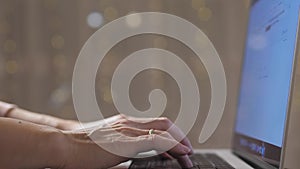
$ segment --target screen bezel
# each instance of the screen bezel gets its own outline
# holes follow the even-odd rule
[[[266,157],[268,156],[263,157],[256,154],[252,152],[248,151],[243,147],[239,145],[237,141],[241,138],[248,140],[251,142],[253,141],[258,143],[264,144],[268,144],[264,142],[260,140],[248,137],[237,132],[236,133],[235,127],[236,129],[236,125],[237,115],[236,117],[233,135],[232,144],[232,149],[233,153],[240,157],[250,164],[251,164],[255,167],[264,168],[280,168],[283,164],[285,147],[286,143],[286,137],[288,122],[291,106],[291,100],[293,92],[293,87],[295,82],[297,56],[298,52],[298,44],[300,35],[299,34],[300,13],[300,9],[299,7],[298,15],[298,19],[296,37],[296,42],[294,45],[294,53],[292,69],[291,78],[291,82],[289,88],[289,92],[288,103],[285,122],[284,127],[284,131],[282,147],[278,147],[270,144],[267,146],[272,146],[269,148],[274,148],[276,154],[270,155],[273,157]],[[249,25],[247,25],[246,37],[244,45],[244,50],[243,57],[245,56],[246,50],[246,41],[248,37],[248,29]],[[252,7],[258,0],[252,0],[250,7],[249,13],[250,13]],[[243,72],[244,60],[243,58],[242,61],[241,72]],[[239,79],[240,83],[242,79],[242,77],[241,79],[243,73],[241,73]],[[241,87],[242,86],[239,86],[239,92]],[[278,152],[278,148],[279,148],[279,155]],[[249,14],[248,18],[251,16]]]

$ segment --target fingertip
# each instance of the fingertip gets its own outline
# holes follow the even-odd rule
[[[180,164],[182,168],[192,168],[193,166],[193,164],[188,155],[182,155],[184,156],[177,157],[177,160],[179,164]]]
[[[184,149],[185,150],[183,150],[185,154],[188,154],[193,150],[188,147],[184,145],[182,145]]]
[[[183,145],[188,146],[191,150],[191,152],[193,152],[193,148],[191,143],[187,137],[185,137],[181,142]]]

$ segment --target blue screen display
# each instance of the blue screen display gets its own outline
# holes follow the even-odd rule
[[[288,106],[288,100],[290,88],[294,57],[295,46],[297,37],[297,33],[299,6],[299,0],[258,0],[252,6],[250,12],[248,30],[242,74],[241,79],[240,93],[238,107],[237,111],[236,132],[282,148],[282,143],[287,110]]]

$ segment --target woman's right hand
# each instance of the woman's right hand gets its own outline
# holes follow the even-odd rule
[[[93,129],[87,132],[81,131],[66,131],[65,133],[68,137],[68,144],[65,156],[66,161],[62,161],[64,168],[77,168],[79,169],[84,168],[88,169],[99,168],[108,168],[119,164],[126,161],[141,152],[145,152],[155,150],[161,153],[166,152],[173,157],[179,160],[183,167],[192,167],[192,164],[187,156],[192,152],[190,145],[186,145],[177,141],[172,134],[163,130],[155,129],[155,123],[161,125],[162,118],[153,119],[152,122],[154,130],[153,134],[149,135],[149,129],[128,125],[124,125],[124,121],[128,120],[128,124],[133,123],[124,116],[123,115],[121,118],[107,126]],[[165,123],[169,123],[169,121],[165,121]]]

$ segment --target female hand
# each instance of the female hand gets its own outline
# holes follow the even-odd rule
[[[190,142],[186,136],[172,121],[165,117],[153,118],[139,118],[131,117],[123,115],[117,115],[114,121],[111,121],[112,125],[119,125],[123,127],[132,127],[140,129],[145,129],[147,130],[152,129],[160,131],[166,131],[179,142],[184,145],[190,148],[191,150],[190,154],[194,153],[192,152],[193,148]]]
[[[166,152],[171,156],[179,160],[183,167],[192,167],[192,164],[188,157],[191,152],[191,145],[187,138],[179,142],[173,137],[180,138],[182,133],[177,127],[169,131],[171,132],[166,132],[168,126],[175,126],[166,118],[151,119],[151,123],[148,119],[134,119],[121,115],[117,116],[114,116],[115,120],[111,122],[104,127],[96,128],[90,128],[88,132],[78,131],[65,132],[69,137],[69,151],[67,151],[68,160],[63,165],[67,168],[106,168],[114,166],[129,159],[129,158],[137,155],[138,153],[153,150],[160,152]],[[148,127],[155,130],[150,136]]]

